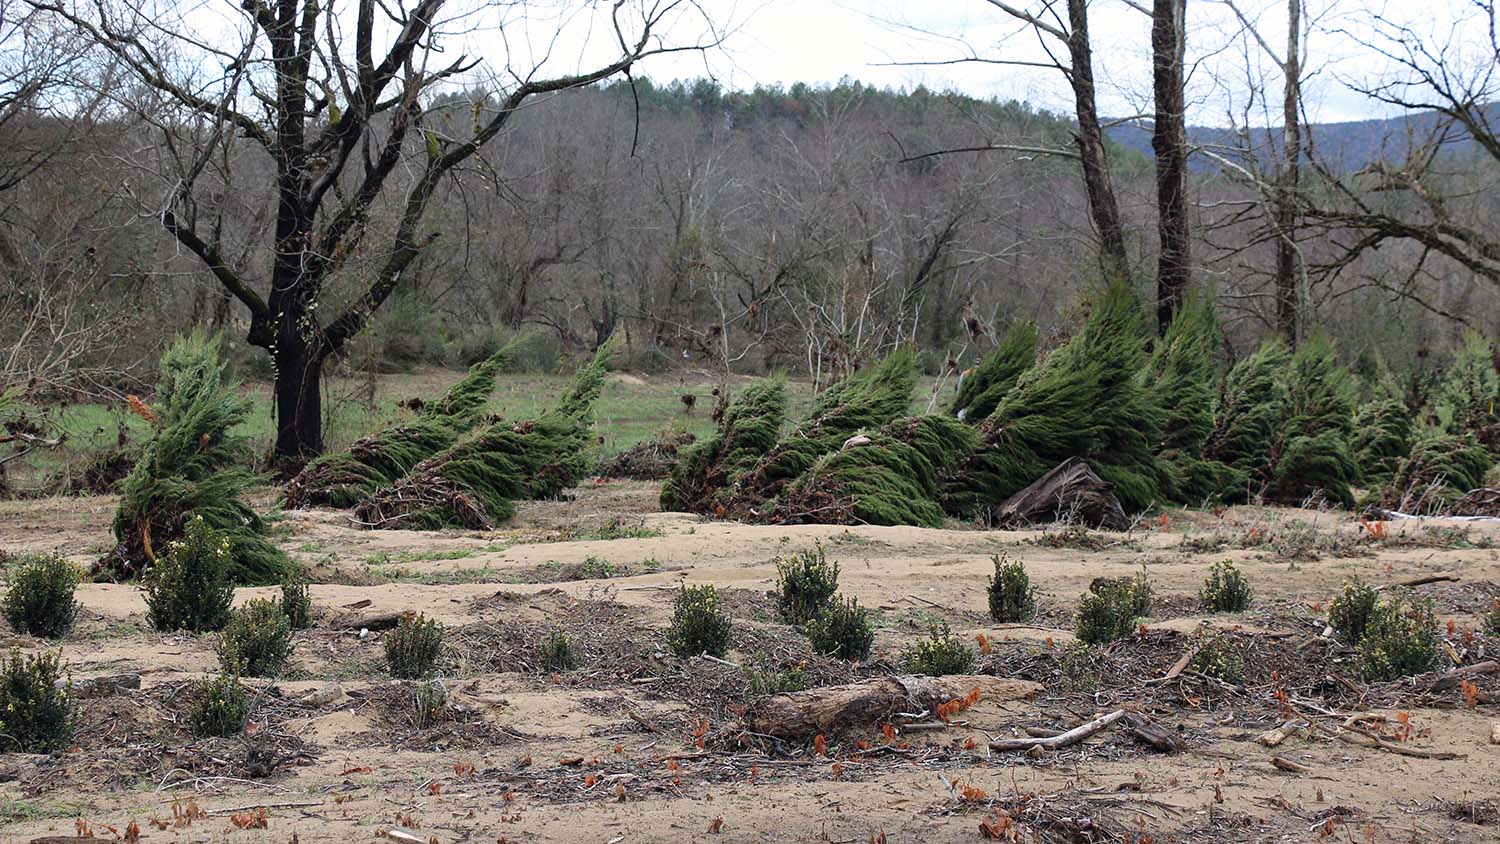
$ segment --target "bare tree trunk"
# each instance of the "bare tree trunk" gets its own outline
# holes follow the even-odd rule
[[[1300,128],[1300,54],[1301,0],[1288,0],[1288,41],[1284,62],[1284,118],[1283,159],[1276,190],[1276,225],[1277,229],[1275,282],[1277,329],[1292,348],[1298,343],[1300,258],[1296,245],[1298,218],[1297,208],[1302,144]]]
[[[1071,66],[1070,83],[1074,93],[1078,131],[1075,139],[1079,151],[1084,180],[1092,218],[1100,239],[1101,263],[1106,274],[1123,277],[1129,272],[1123,226],[1116,198],[1114,194],[1102,128],[1098,115],[1088,27],[1087,0],[1068,0],[1070,30],[1067,37]]]
[[[1158,331],[1165,332],[1190,283],[1191,275],[1189,229],[1186,190],[1187,153],[1185,133],[1184,61],[1185,57],[1185,0],[1154,0],[1152,15],[1153,85],[1156,112],[1152,143],[1156,164],[1159,241],[1157,307]]]

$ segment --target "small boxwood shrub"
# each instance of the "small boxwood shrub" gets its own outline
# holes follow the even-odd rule
[[[782,619],[790,624],[805,624],[830,605],[837,591],[840,568],[838,563],[828,563],[822,544],[806,549],[789,556],[776,558],[777,584],[776,603]]]
[[[820,654],[839,657],[851,661],[868,659],[874,638],[874,625],[866,608],[860,606],[856,599],[849,598],[844,600],[836,600],[807,623],[806,630],[812,648]]]
[[[571,671],[578,667],[579,659],[571,638],[560,629],[554,629],[543,642],[540,648],[540,662],[544,669],[552,671]]]
[[[63,748],[72,737],[74,725],[71,686],[57,653],[42,653],[24,656],[18,648],[12,648],[3,666],[3,674],[0,678],[0,749],[32,753],[46,753]]]
[[[17,633],[48,638],[60,638],[66,635],[73,625],[76,609],[74,593],[78,578],[78,571],[60,555],[52,554],[21,555],[19,562],[11,571],[3,606],[5,616],[10,625]]]
[[[1207,634],[1200,638],[1199,649],[1191,664],[1193,670],[1229,683],[1238,684],[1244,681],[1243,662],[1229,637],[1218,634]]]
[[[1357,577],[1345,582],[1341,592],[1330,604],[1328,612],[1329,625],[1340,640],[1349,645],[1358,645],[1377,606],[1377,593]]]
[[[280,607],[287,617],[293,630],[302,630],[310,627],[312,606],[308,583],[305,574],[298,570],[288,575],[281,585]]]
[[[249,702],[248,695],[235,676],[224,674],[216,677],[202,679],[195,684],[196,699],[190,713],[190,721],[194,735],[201,737],[218,737],[238,734],[244,727],[249,713]]]
[[[423,614],[405,615],[392,630],[385,635],[384,650],[388,668],[392,676],[399,679],[417,679],[428,675],[435,669],[443,648],[444,628],[439,622],[425,618]]]
[[[975,654],[962,639],[954,635],[946,622],[930,626],[928,637],[919,640],[903,653],[902,670],[907,673],[937,676],[967,674],[973,670]]]
[[[292,631],[290,621],[277,602],[264,599],[253,599],[234,612],[221,634],[218,650],[220,662],[226,672],[237,676],[260,677],[275,677],[292,651]]]
[[[221,630],[229,621],[233,596],[233,585],[230,574],[232,559],[228,536],[207,525],[201,517],[194,517],[188,523],[183,539],[170,543],[146,574],[146,600],[150,622],[155,629],[163,631],[187,630],[197,632]]]
[[[1035,589],[1030,585],[1029,576],[1021,562],[1012,562],[1000,555],[992,556],[995,571],[989,583],[988,598],[990,615],[995,621],[1003,623],[1023,622],[1032,619],[1036,613]]]
[[[785,667],[776,663],[766,653],[757,651],[745,665],[744,670],[747,682],[747,690],[750,695],[757,696],[803,691],[810,687],[810,682],[806,672],[801,665]]]
[[[1386,681],[1434,670],[1438,663],[1438,635],[1436,622],[1430,602],[1411,602],[1399,598],[1379,603],[1370,615],[1358,645],[1361,676],[1368,682]]]
[[[1204,608],[1210,612],[1239,612],[1248,609],[1252,600],[1252,590],[1243,574],[1227,559],[1213,565],[1200,593],[1200,600]]]
[[[684,583],[675,602],[672,623],[666,634],[668,646],[677,655],[684,658],[705,653],[721,658],[727,653],[731,630],[731,619],[719,606],[715,589],[713,585],[688,586]]]
[[[1091,585],[1091,592],[1083,597],[1080,601],[1075,620],[1075,634],[1080,642],[1093,645],[1103,645],[1127,636],[1134,629],[1141,605],[1137,581],[1123,580],[1100,580]]]

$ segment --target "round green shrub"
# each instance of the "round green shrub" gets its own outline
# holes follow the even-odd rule
[[[1438,664],[1438,631],[1430,602],[1411,602],[1398,598],[1377,605],[1369,618],[1358,644],[1361,677],[1368,682],[1387,681],[1434,670]]]
[[[58,653],[42,653],[24,656],[18,648],[12,648],[0,674],[0,749],[31,753],[46,753],[63,748],[72,737],[74,729],[71,683],[66,675]]]
[[[947,623],[931,625],[927,638],[919,640],[904,652],[901,662],[903,671],[910,674],[922,674],[932,676],[971,674],[976,658],[974,653],[963,640],[953,634]]]
[[[227,535],[210,527],[200,516],[189,520],[183,539],[170,543],[145,576],[149,620],[155,629],[163,631],[187,630],[197,632],[220,630],[229,622],[234,589],[231,577],[231,543]]]
[[[1030,585],[1029,576],[1023,564],[1018,561],[1009,561],[1001,555],[993,555],[992,560],[995,572],[989,583],[988,596],[990,616],[996,621],[1002,623],[1014,623],[1027,621],[1034,617],[1036,610],[1035,589]]]
[[[63,638],[73,626],[76,610],[74,593],[78,578],[78,571],[58,554],[21,555],[19,564],[12,570],[3,605],[4,614],[10,625],[17,633],[48,638]]]
[[[1356,577],[1345,582],[1341,592],[1331,603],[1328,611],[1329,625],[1340,640],[1349,645],[1356,645],[1360,642],[1377,606],[1377,595],[1375,590]]]
[[[200,680],[195,684],[196,699],[190,713],[190,721],[194,735],[201,737],[215,737],[235,735],[244,728],[249,712],[249,702],[248,695],[235,676],[227,674]]]
[[[1200,594],[1201,605],[1209,612],[1239,612],[1248,609],[1252,600],[1252,590],[1243,574],[1228,559],[1214,564]]]
[[[684,583],[675,602],[672,623],[666,634],[668,646],[677,655],[684,658],[706,653],[721,658],[727,653],[732,625],[729,616],[718,605],[716,589],[712,585],[688,586]]]
[[[1075,634],[1081,643],[1103,645],[1129,635],[1138,620],[1149,610],[1151,589],[1143,571],[1137,578],[1116,580],[1098,579],[1090,587],[1090,591],[1080,601],[1075,620]]]
[[[254,599],[235,611],[222,632],[218,648],[220,662],[226,672],[238,676],[261,677],[275,677],[292,651],[292,631],[290,621],[277,603],[266,599]]]
[[[840,568],[837,562],[828,563],[822,545],[818,544],[812,549],[805,549],[789,556],[780,557],[775,561],[777,570],[777,584],[776,603],[783,620],[790,624],[805,624],[830,605],[837,591]]]
[[[300,570],[289,575],[281,584],[280,607],[287,617],[293,630],[308,629],[311,625],[312,604],[307,579]]]
[[[399,679],[417,679],[428,675],[434,670],[441,655],[443,644],[444,628],[438,621],[428,619],[422,614],[404,616],[395,628],[385,635],[384,650],[388,668],[392,676]]]
[[[823,655],[834,656],[853,661],[868,659],[874,638],[874,625],[867,610],[852,597],[845,600],[835,600],[818,615],[807,623],[806,629],[810,644],[815,651]]]

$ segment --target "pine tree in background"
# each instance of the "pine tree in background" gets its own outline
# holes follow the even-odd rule
[[[1494,346],[1480,333],[1471,331],[1466,334],[1464,344],[1456,352],[1447,374],[1438,389],[1434,402],[1438,417],[1445,431],[1454,435],[1470,434],[1487,448],[1493,456],[1500,457],[1500,377],[1496,371]]]
[[[1210,300],[1196,297],[1179,308],[1151,359],[1152,390],[1164,410],[1160,459],[1164,479],[1164,494],[1169,499],[1188,504],[1201,504],[1208,501],[1232,501],[1244,495],[1245,476],[1222,462],[1203,458],[1202,453],[1214,430],[1214,404],[1218,391],[1218,367],[1215,357],[1220,338],[1216,312]]]
[[[1337,363],[1332,345],[1323,338],[1312,338],[1302,344],[1293,355],[1280,380],[1284,401],[1282,421],[1271,450],[1272,461],[1266,481],[1266,498],[1280,503],[1299,504],[1317,493],[1345,506],[1353,506],[1354,501],[1350,485],[1357,479],[1358,470],[1348,444],[1353,432],[1353,389],[1347,372]]]
[[[664,484],[660,497],[660,506],[665,511],[712,513],[722,493],[775,445],[786,415],[787,399],[785,378],[777,376],[754,382],[742,389],[729,405],[714,433],[701,439],[682,451],[679,461]]]
[[[909,346],[904,346],[889,353],[876,367],[851,374],[819,396],[809,417],[776,443],[774,447],[734,482],[729,507],[733,513],[747,515],[769,508],[771,502],[785,486],[808,470],[819,457],[840,448],[848,438],[862,431],[873,430],[904,414],[910,405],[916,381],[915,353]]]
[[[453,446],[477,422],[494,389],[496,375],[512,359],[523,338],[518,336],[485,360],[472,367],[467,375],[435,400],[422,406],[415,419],[360,439],[347,450],[322,456],[309,463],[286,487],[286,506],[292,509],[313,506],[352,507],[410,472],[418,463]]]
[[[1215,412],[1215,426],[1202,451],[1204,458],[1225,464],[1235,470],[1242,486],[1254,487],[1229,500],[1242,500],[1247,496],[1259,494],[1270,471],[1270,455],[1283,419],[1285,398],[1280,378],[1289,361],[1289,354],[1283,342],[1279,338],[1266,341],[1252,354],[1240,360],[1226,375]]]
[[[239,395],[226,380],[219,339],[197,332],[176,340],[160,359],[160,379],[153,409],[140,404],[137,412],[154,425],[156,431],[122,485],[121,500],[112,526],[118,546],[95,566],[98,573],[120,579],[141,575],[169,543],[180,538],[190,517],[201,516],[206,526],[225,533],[230,546],[232,580],[246,586],[278,583],[290,566],[286,556],[264,539],[262,519],[241,497],[259,478],[248,469],[254,455],[247,436],[239,432],[250,411],[250,399]]]
[[[581,480],[591,467],[593,409],[602,389],[612,344],[606,342],[577,373],[569,390],[560,398],[555,408],[532,420],[520,423],[498,422],[471,439],[417,465],[408,475],[364,500],[354,511],[358,520],[370,528],[432,530],[448,527],[490,529],[514,514],[514,500],[552,498]]]
[[[1139,510],[1161,501],[1163,476],[1153,450],[1161,436],[1162,410],[1147,379],[1147,362],[1140,306],[1129,287],[1119,282],[1109,284],[1093,304],[1083,330],[1024,374],[979,430],[982,442],[975,454],[945,480],[944,505],[948,512],[964,518],[975,516],[1000,503],[1069,457],[1082,457],[1107,482],[1127,509]]]
[[[1012,326],[998,346],[977,366],[963,376],[948,411],[953,416],[972,425],[979,425],[989,416],[1014,386],[1022,375],[1035,364],[1039,338],[1035,326],[1029,322],[1022,322]]]
[[[942,526],[945,514],[940,503],[941,477],[956,470],[980,442],[976,429],[949,415],[926,415],[903,418],[887,424],[874,434],[852,437],[841,449],[818,459],[810,469],[785,488],[768,520],[781,523],[856,524]]]
[[[1383,508],[1409,514],[1427,515],[1444,513],[1470,491],[1484,486],[1485,474],[1493,462],[1488,450],[1472,436],[1438,433],[1424,437],[1412,448],[1410,457],[1401,461],[1391,479],[1381,491],[1379,503]]]

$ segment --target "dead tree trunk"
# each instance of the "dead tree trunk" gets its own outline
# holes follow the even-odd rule
[[[1040,685],[1030,681],[990,676],[957,675],[944,677],[886,676],[856,683],[764,697],[753,701],[747,708],[742,722],[749,732],[786,739],[806,739],[816,735],[830,736],[851,729],[866,731],[879,724],[907,722],[914,718],[931,721],[938,706],[967,696],[977,689],[980,701],[1010,701],[1030,698],[1042,689]]]
[[[1276,191],[1276,226],[1277,230],[1275,280],[1277,329],[1289,345],[1295,347],[1298,342],[1301,262],[1296,243],[1298,220],[1297,207],[1302,147],[1300,125],[1300,54],[1301,0],[1288,0],[1288,42],[1284,59],[1284,115],[1282,161]]]
[[[1154,0],[1152,12],[1153,85],[1155,112],[1152,145],[1155,154],[1159,237],[1157,308],[1158,330],[1165,332],[1189,285],[1191,276],[1189,226],[1186,191],[1187,151],[1185,129],[1184,63],[1185,57],[1185,0]]]
[[[1100,240],[1101,263],[1106,274],[1122,278],[1129,272],[1123,225],[1113,188],[1102,127],[1097,112],[1096,94],[1088,27],[1087,0],[1068,0],[1069,30],[1066,40],[1070,56],[1069,80],[1075,96],[1075,108],[1078,130],[1075,139],[1079,154],[1091,215]]]

